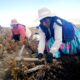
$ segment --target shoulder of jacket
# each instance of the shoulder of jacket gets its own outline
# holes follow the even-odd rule
[[[62,26],[62,21],[59,19],[57,19],[55,23],[60,26]]]
[[[61,20],[59,19],[56,20],[56,21],[61,24],[62,24]]]

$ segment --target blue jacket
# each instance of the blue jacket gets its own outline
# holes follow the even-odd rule
[[[40,27],[45,34],[46,35],[46,41],[49,40],[50,38],[53,37],[55,41],[55,38],[54,38],[54,28],[53,27],[55,27],[55,26],[53,26],[55,22],[56,24],[58,24],[60,27],[62,27],[62,40],[63,40],[63,42],[65,43],[65,42],[68,42],[70,41],[73,40],[75,34],[74,25],[71,23],[63,19],[60,18],[59,17],[55,16],[54,17],[51,17],[51,23],[49,29],[50,29],[50,32],[49,31],[48,28],[47,28],[41,24],[39,25]],[[59,19],[62,22],[62,24],[57,21]],[[52,33],[50,34],[50,33]],[[59,35],[59,34],[58,35]]]

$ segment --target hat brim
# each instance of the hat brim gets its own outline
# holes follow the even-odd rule
[[[16,23],[11,23],[11,25],[20,24],[18,22]]]
[[[50,17],[57,16],[53,13],[49,15],[46,15],[42,17],[37,18],[36,20],[38,20],[38,21],[43,19],[47,17]]]

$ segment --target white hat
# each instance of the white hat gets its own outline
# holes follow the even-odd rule
[[[52,14],[52,13],[49,9],[45,8],[43,8],[39,10],[38,11],[39,20],[40,20],[46,17],[51,17],[56,15],[54,14]]]
[[[16,19],[12,19],[11,22],[12,26],[14,24],[18,24],[17,20]]]

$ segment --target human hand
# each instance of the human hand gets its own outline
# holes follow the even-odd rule
[[[38,53],[37,58],[42,59],[44,57],[42,53]]]

